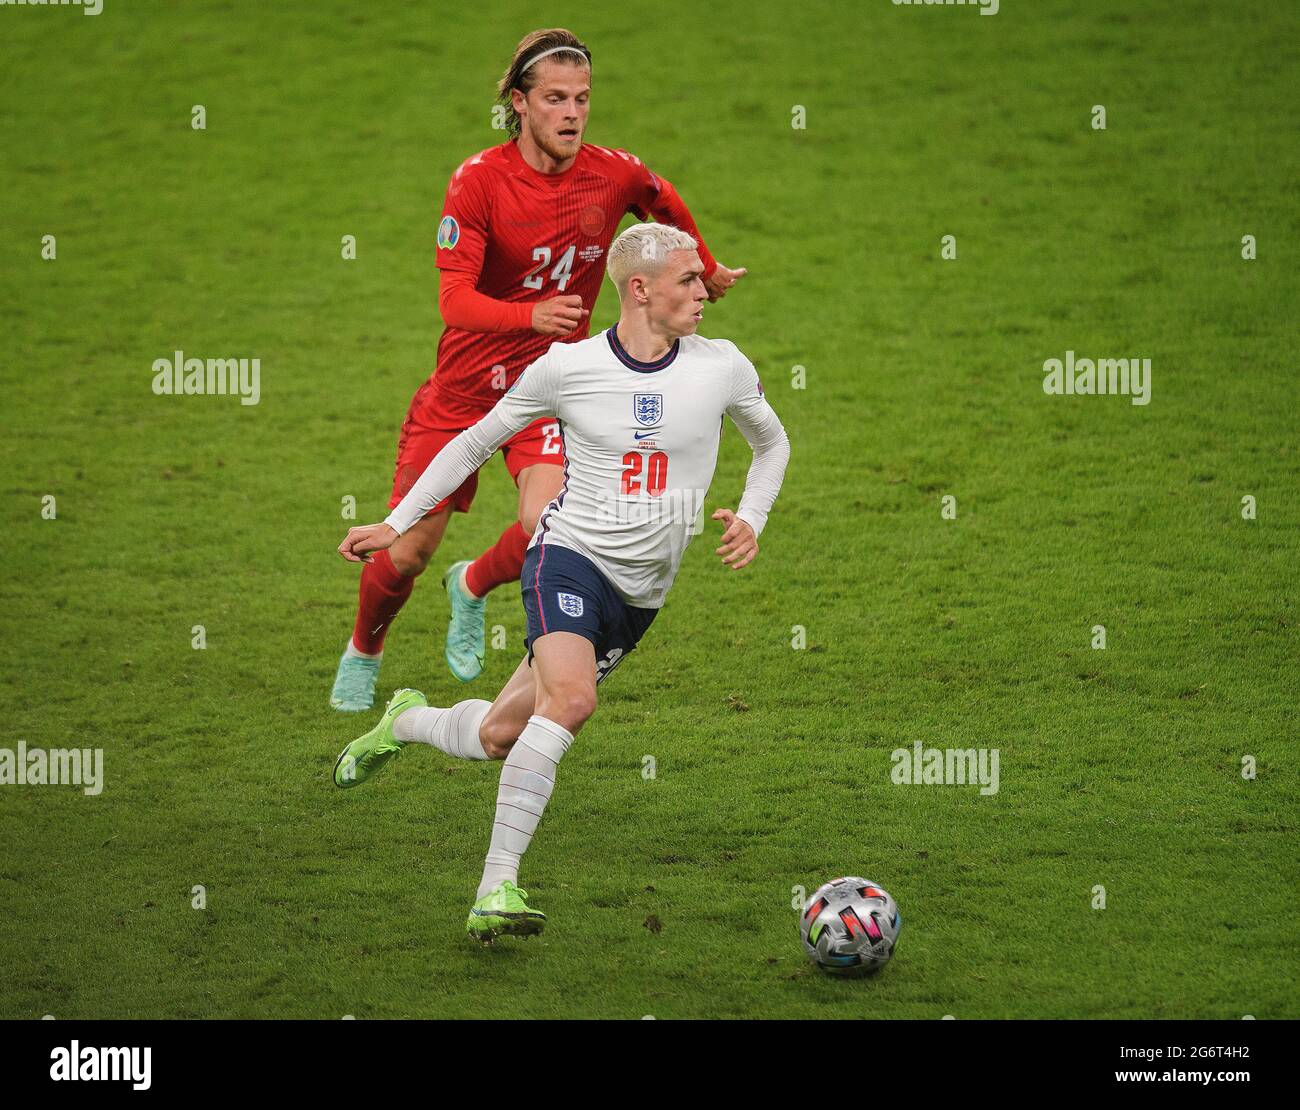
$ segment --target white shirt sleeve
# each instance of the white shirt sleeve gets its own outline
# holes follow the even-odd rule
[[[752,527],[756,536],[761,533],[781,486],[790,453],[788,437],[777,415],[765,399],[757,373],[752,362],[732,343],[733,386],[726,411],[754,451],[754,457],[748,472],[744,490],[736,515]]]
[[[385,522],[401,536],[438,503],[451,495],[469,477],[482,467],[501,444],[539,417],[554,414],[558,405],[559,366],[549,350],[526,368],[510,389],[484,418],[458,435],[439,452]]]

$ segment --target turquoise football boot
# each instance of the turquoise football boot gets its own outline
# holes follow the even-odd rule
[[[482,672],[485,653],[485,617],[486,599],[473,597],[462,585],[462,575],[469,562],[463,560],[452,565],[442,579],[450,601],[450,616],[445,648],[445,656],[451,672],[462,682],[470,682]]]
[[[339,663],[335,681],[329,702],[333,708],[346,712],[360,712],[372,708],[381,659],[354,656],[345,651]]]

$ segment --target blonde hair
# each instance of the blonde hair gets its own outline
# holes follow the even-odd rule
[[[497,85],[497,103],[504,106],[507,132],[516,139],[521,132],[521,120],[513,106],[512,91],[518,88],[525,96],[537,83],[537,69],[530,63],[542,52],[553,52],[548,55],[557,61],[590,66],[591,53],[584,43],[563,27],[533,31],[520,40],[510,64]]]
[[[607,258],[607,272],[622,298],[632,277],[637,274],[652,279],[663,269],[669,255],[676,250],[698,250],[698,241],[686,232],[666,224],[649,222],[629,226],[611,243]]]

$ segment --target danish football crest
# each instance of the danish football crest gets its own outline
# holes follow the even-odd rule
[[[557,592],[557,599],[560,610],[566,615],[574,618],[581,617],[584,611],[583,599],[579,596],[562,592]]]
[[[662,418],[663,394],[648,394],[636,393],[634,397],[634,413],[636,421],[643,426],[652,426],[658,424]]]
[[[581,213],[579,219],[580,230],[585,236],[597,237],[604,228],[606,221],[606,214],[604,209],[597,205],[588,205]]]

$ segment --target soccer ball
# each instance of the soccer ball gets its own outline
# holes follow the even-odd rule
[[[841,877],[819,887],[806,904],[800,920],[801,939],[807,955],[826,971],[841,975],[868,974],[884,966],[892,956],[901,926],[901,918],[895,900],[882,888],[868,880],[856,877]]]

